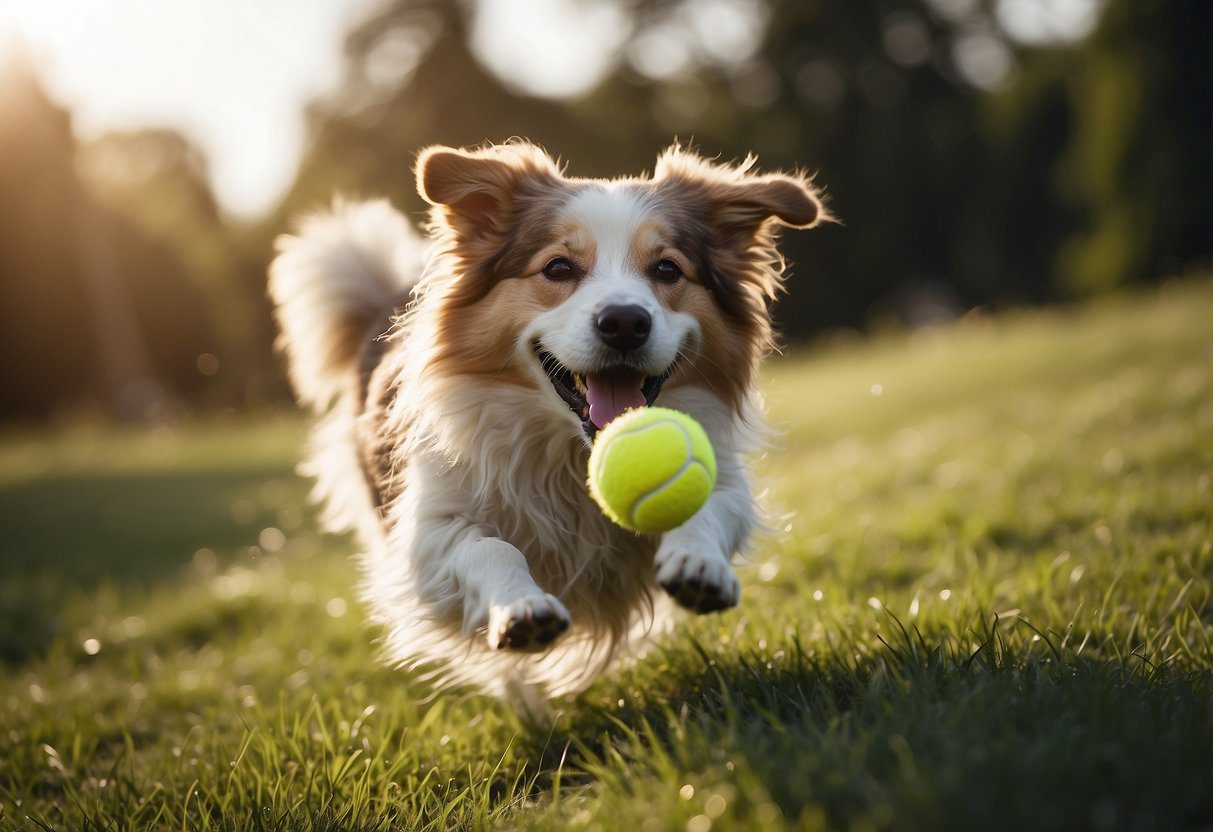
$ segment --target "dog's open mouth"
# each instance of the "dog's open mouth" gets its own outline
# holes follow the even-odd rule
[[[652,405],[659,394],[664,383],[673,372],[674,364],[658,376],[647,376],[639,370],[622,365],[584,374],[572,372],[536,341],[532,346],[555,391],[582,422],[591,439],[597,431],[628,409]]]

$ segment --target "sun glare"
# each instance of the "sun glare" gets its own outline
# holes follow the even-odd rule
[[[0,6],[0,48],[7,52],[13,48],[17,38],[23,37],[33,41],[44,42],[54,35],[56,17],[63,12],[62,4],[51,1],[43,2],[36,0],[5,0]]]
[[[372,7],[371,0],[296,3],[289,0],[264,0],[253,6],[238,0],[0,0],[0,50],[28,52],[51,96],[70,109],[77,137],[87,141],[109,131],[162,125],[183,131],[206,151],[217,196],[232,213],[253,216],[269,207],[290,184],[305,144],[303,112],[306,102],[340,79],[342,35],[352,21]]]
[[[495,73],[513,87],[540,96],[559,98],[574,96],[589,91],[608,71],[630,29],[624,12],[616,4],[571,0],[481,0],[477,4],[471,30],[472,47]]]

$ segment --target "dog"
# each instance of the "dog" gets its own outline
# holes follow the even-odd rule
[[[666,625],[676,605],[700,614],[737,606],[741,589],[730,562],[746,545],[759,517],[744,462],[764,435],[756,368],[773,343],[769,305],[781,289],[785,268],[775,242],[779,227],[809,228],[830,219],[818,189],[804,173],[757,173],[752,156],[739,164],[721,164],[676,144],[661,154],[651,175],[611,180],[570,178],[546,152],[525,140],[471,149],[430,146],[417,156],[416,187],[431,208],[425,239],[387,201],[342,202],[301,222],[296,234],[279,237],[268,283],[292,384],[300,401],[319,414],[302,471],[314,477],[327,529],[356,532],[363,549],[361,593],[375,622],[382,626],[387,659],[418,670],[437,687],[467,686],[532,707],[587,687],[631,641]],[[586,491],[587,459],[595,434],[621,411],[657,402],[690,414],[704,426],[718,455],[718,481],[702,510],[682,526],[659,536],[634,534],[610,523]]]

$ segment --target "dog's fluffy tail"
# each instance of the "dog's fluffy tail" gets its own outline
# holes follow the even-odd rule
[[[329,211],[306,218],[295,235],[283,235],[276,243],[278,254],[270,267],[269,288],[281,334],[277,343],[287,356],[289,374],[299,400],[323,415],[311,434],[309,459],[300,466],[300,472],[316,479],[312,498],[323,506],[322,524],[334,533],[358,528],[366,541],[380,532],[359,450],[356,424],[360,405],[360,366],[363,347],[386,327],[389,312],[405,303],[424,266],[425,245],[410,223],[386,201],[348,202],[337,200]]]
[[[372,333],[370,327],[392,309],[406,301],[422,270],[426,246],[408,221],[386,201],[348,202],[337,200],[331,210],[306,218],[295,235],[282,235],[276,242],[277,255],[271,265],[268,285],[280,331],[279,345],[287,357],[290,377],[299,400],[321,413],[330,409],[343,393],[356,388],[360,350]]]

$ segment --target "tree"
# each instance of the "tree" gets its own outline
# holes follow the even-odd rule
[[[77,151],[68,115],[48,99],[29,67],[19,57],[0,71],[0,217],[0,288],[6,301],[0,307],[0,414],[4,417],[46,417],[68,406],[98,406],[124,419],[163,417],[176,398],[196,398],[204,381],[196,365],[197,355],[214,349],[214,340],[207,323],[206,304],[187,276],[188,268],[173,245],[150,237],[122,214],[98,202],[76,174]]]

